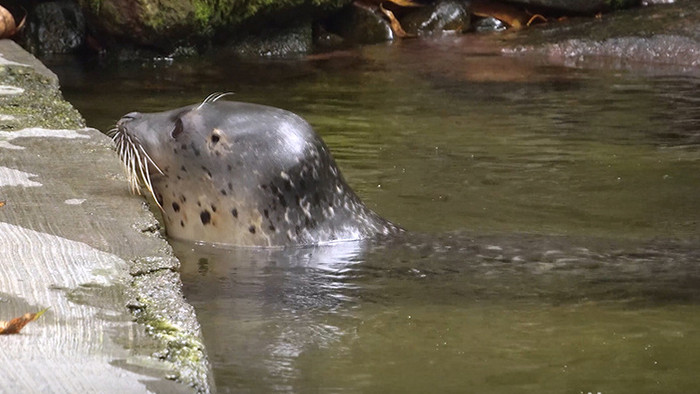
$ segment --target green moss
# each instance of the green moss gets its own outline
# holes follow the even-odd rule
[[[187,305],[179,292],[173,288],[179,283],[179,275],[168,268],[155,268],[153,264],[159,267],[161,263],[149,258],[141,258],[132,261],[133,268],[144,273],[132,276],[129,293],[133,296],[127,304],[137,322],[144,326],[147,334],[158,343],[155,356],[171,366],[172,371],[177,374],[173,379],[192,386],[198,391],[208,391],[209,368],[205,349],[193,311]]]
[[[214,7],[208,1],[204,0],[194,0],[193,3],[195,20],[203,27],[208,25],[213,18],[215,11]]]
[[[207,373],[207,361],[203,343],[200,338],[188,330],[174,323],[160,313],[161,309],[156,301],[145,297],[138,297],[135,302],[140,306],[132,311],[138,323],[143,324],[146,328],[146,333],[161,344],[160,349],[154,356],[175,366],[174,370],[178,371],[178,375],[170,377],[178,381],[192,385],[199,391],[207,391],[205,387],[200,386],[205,380]]]
[[[212,19],[216,21],[216,27],[235,27],[249,22],[253,19],[260,19],[264,25],[266,16],[278,20],[274,17],[282,17],[294,15],[293,9],[304,10],[307,15],[312,8],[328,10],[339,8],[350,3],[352,0],[221,0],[216,2],[216,6],[212,8]],[[211,3],[204,0],[199,0],[204,2]]]
[[[608,0],[609,8],[615,10],[631,8],[639,5],[640,1],[638,0]]]
[[[97,13],[100,11],[102,4],[102,0],[79,0],[80,5],[89,7],[93,12]]]
[[[191,335],[188,331],[164,318],[155,314],[148,314],[149,308],[145,308],[143,313],[137,314],[139,322],[145,325],[149,334],[154,338],[162,342],[166,345],[165,352],[160,354],[161,358],[177,364],[199,364],[204,362],[205,358],[203,345],[198,338]]]

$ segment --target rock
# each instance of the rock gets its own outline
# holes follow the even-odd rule
[[[339,35],[348,42],[355,44],[370,44],[394,40],[394,34],[389,24],[377,8],[353,3],[346,7],[327,21],[325,26],[328,31]]]
[[[669,72],[696,70],[700,67],[700,31],[697,27],[700,23],[700,3],[688,0],[673,4],[639,8],[628,12],[614,13],[601,19],[573,21],[566,23],[546,25],[539,29],[529,29],[509,42],[513,47],[504,50],[506,54],[532,55],[546,58],[551,63],[574,67],[638,69],[648,69],[654,72],[665,70]]]
[[[542,48],[542,52],[553,62],[558,63],[571,67],[580,67],[600,65],[616,68],[629,68],[642,65],[670,65],[697,69],[700,65],[700,42],[686,37],[659,34],[652,37],[627,37],[611,38],[601,41],[593,41],[582,39],[572,39],[552,44]]]
[[[464,1],[446,0],[442,0],[427,6],[414,9],[400,18],[401,25],[407,34],[422,35],[427,35],[449,31],[459,32],[460,33],[470,28],[470,16],[467,10],[467,5]]]
[[[208,44],[214,39],[225,38],[226,42],[233,36],[244,36],[251,31],[263,31],[270,26],[297,26],[299,18],[306,20],[304,16],[329,13],[349,3],[350,0],[288,0],[277,2],[266,0],[138,0],[76,0],[81,6],[86,16],[88,27],[101,44],[107,48],[122,46],[129,43],[159,49],[164,52],[170,52],[176,48]]]
[[[314,45],[316,49],[325,50],[332,50],[340,48],[343,46],[344,42],[343,38],[337,34],[329,32],[324,26],[320,25],[316,25],[314,30],[313,37]]]
[[[161,48],[168,50],[187,42],[192,38],[206,36],[208,32],[206,28],[207,19],[202,15],[197,15],[197,10],[193,2],[170,0],[157,1],[153,0],[146,0],[136,3],[130,0],[78,0],[86,16],[88,25],[93,35],[99,40],[101,45],[108,48],[130,44]]]
[[[567,13],[574,13],[593,14],[598,12],[632,7],[640,4],[640,0],[512,0],[512,3],[517,3],[539,8],[555,9]]]
[[[311,22],[306,22],[290,28],[261,33],[244,37],[231,44],[231,47],[236,54],[243,57],[287,57],[311,52],[313,45],[313,37],[312,33]]]
[[[18,40],[26,49],[35,54],[57,54],[74,52],[82,48],[85,42],[86,28],[85,19],[81,10],[74,2],[66,0],[40,3],[29,12],[26,21],[26,26]]]
[[[500,20],[496,18],[492,17],[485,17],[487,18],[482,18],[474,22],[473,27],[476,32],[485,32],[502,31],[507,29],[507,25]]]

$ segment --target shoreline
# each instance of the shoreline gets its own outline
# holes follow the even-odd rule
[[[49,307],[47,313],[17,335],[0,336],[4,350],[0,356],[1,391],[81,392],[209,392],[213,390],[213,380],[194,310],[184,299],[178,270],[179,262],[159,230],[159,225],[143,201],[130,195],[120,162],[107,137],[95,129],[87,128],[81,115],[62,96],[57,77],[37,59],[10,40],[0,40],[0,128],[0,200],[5,203],[0,209],[0,321]]]

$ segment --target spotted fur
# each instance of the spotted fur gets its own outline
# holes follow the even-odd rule
[[[159,113],[131,113],[124,116],[112,131],[120,158],[124,163],[132,190],[137,191],[139,183],[147,189],[162,210],[167,233],[175,238],[216,243],[252,246],[277,246],[324,243],[365,238],[381,234],[389,235],[403,230],[368,209],[346,183],[324,142],[302,118],[290,112],[275,108],[239,102],[217,101],[224,95],[216,94],[199,104]]]

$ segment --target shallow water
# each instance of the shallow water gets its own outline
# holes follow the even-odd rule
[[[311,60],[238,62],[222,55],[174,63],[151,62],[118,69],[62,62],[54,64],[67,98],[85,115],[90,125],[105,130],[127,111],[160,111],[198,101],[213,91],[234,91],[234,99],[282,107],[304,116],[325,139],[350,184],[370,207],[410,230],[404,238],[285,250],[227,249],[173,242],[183,264],[182,273],[187,297],[197,309],[220,392],[377,392],[588,393],[691,392],[697,390],[700,336],[700,79],[697,75],[561,68],[521,58],[501,58],[455,38],[368,47]]]

